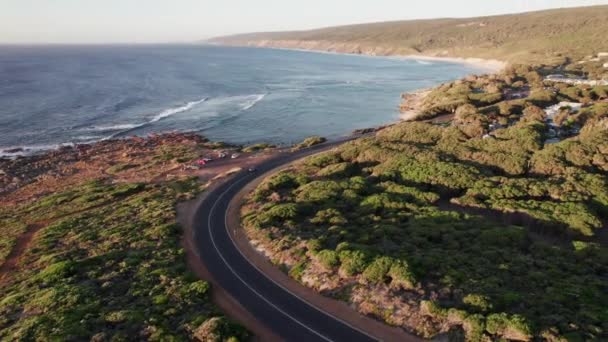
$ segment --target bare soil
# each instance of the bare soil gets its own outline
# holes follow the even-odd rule
[[[45,223],[35,223],[28,226],[26,230],[17,240],[14,246],[5,261],[0,267],[0,285],[4,284],[9,280],[11,273],[17,271],[22,257],[29,247],[35,236],[41,229],[48,225]]]

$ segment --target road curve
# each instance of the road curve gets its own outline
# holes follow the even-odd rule
[[[226,217],[230,201],[242,188],[262,174],[306,156],[332,148],[350,139],[317,145],[307,149],[278,156],[257,166],[257,172],[250,173],[245,171],[236,174],[229,180],[207,194],[206,198],[202,201],[196,211],[193,222],[193,238],[200,257],[219,285],[225,290],[249,312],[263,322],[278,335],[286,341],[347,341],[351,342],[380,340],[339,319],[316,308],[267,277],[249,262],[237,248],[227,230]]]

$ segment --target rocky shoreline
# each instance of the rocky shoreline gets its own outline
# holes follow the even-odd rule
[[[195,174],[195,170],[188,170],[187,166],[206,156],[216,155],[220,151],[226,155],[237,151],[238,147],[212,142],[199,135],[190,133],[168,133],[151,135],[145,138],[139,137],[101,141],[96,143],[67,146],[35,155],[18,157],[13,159],[0,158],[0,196],[2,205],[11,205],[32,200],[40,196],[60,191],[68,187],[94,179],[104,179],[111,182],[143,182],[148,183],[168,178]]]

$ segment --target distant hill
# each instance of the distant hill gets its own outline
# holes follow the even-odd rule
[[[222,44],[293,48],[378,55],[409,55],[416,54],[433,56],[490,58],[513,62],[556,63],[566,56],[576,59],[602,51],[608,51],[608,5],[576,8],[551,10],[508,15],[460,19],[440,19],[385,22],[334,27],[305,31],[259,33],[245,34],[214,38],[207,42]]]

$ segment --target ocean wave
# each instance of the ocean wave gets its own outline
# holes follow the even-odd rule
[[[126,130],[136,128],[141,126],[143,124],[115,124],[117,125],[98,126],[86,127],[79,129],[79,131],[94,132],[103,132],[121,130]]]
[[[78,142],[79,143],[85,143],[92,142],[100,140],[101,137],[98,135],[81,135],[73,138],[73,140]]]
[[[200,104],[208,100],[208,98],[202,98],[202,99],[195,101],[188,102],[188,103],[182,106],[168,109],[161,112],[156,115],[149,121],[145,124],[153,123],[161,120],[164,118],[180,113],[191,110],[193,108],[199,104]]]
[[[425,65],[433,65],[434,63],[428,61],[420,60],[415,60],[418,64]]]
[[[84,133],[73,137],[70,142],[51,144],[31,145],[0,147],[0,157],[14,158],[20,156],[26,156],[77,144],[85,144],[112,139],[124,136],[128,133],[146,126],[151,125],[173,115],[189,111],[202,103],[209,102],[209,105],[213,112],[217,111],[218,116],[228,113],[234,113],[234,115],[228,115],[222,119],[227,119],[233,116],[238,116],[237,112],[249,110],[265,98],[269,94],[260,94],[242,95],[211,98],[206,97],[195,101],[190,101],[183,105],[166,109],[152,115],[149,120],[138,123],[121,123],[101,125],[96,125],[85,127],[71,127],[72,132],[73,130]]]
[[[241,106],[242,110],[248,110],[254,107],[257,103],[261,101],[265,98],[267,94],[259,94],[257,95],[250,95],[254,98],[252,99],[247,101]]]
[[[114,138],[139,128],[149,125],[176,114],[188,111],[192,109],[196,106],[208,100],[206,97],[198,100],[189,102],[181,106],[169,108],[155,114],[152,118],[147,121],[139,123],[124,123],[111,125],[86,127],[79,129],[79,131],[90,132],[115,132],[98,140],[106,140]]]

